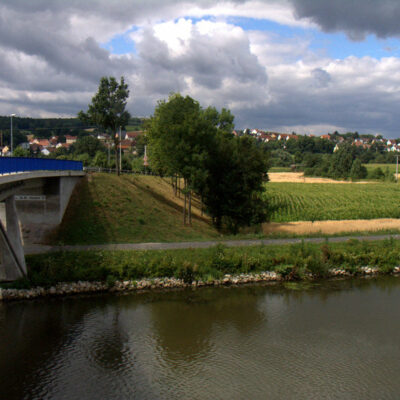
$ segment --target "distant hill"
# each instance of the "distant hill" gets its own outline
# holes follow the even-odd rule
[[[13,124],[14,144],[17,145],[27,140],[25,135],[30,133],[40,138],[49,138],[54,135],[61,136],[68,134],[78,136],[84,136],[90,133],[89,128],[96,128],[95,126],[82,123],[78,118],[34,118],[14,116],[13,119]],[[10,116],[0,116],[0,132],[2,135],[3,144],[9,144],[10,128]],[[128,125],[125,129],[130,130],[139,130],[143,129],[143,124],[146,118],[138,117],[132,117],[129,121]]]

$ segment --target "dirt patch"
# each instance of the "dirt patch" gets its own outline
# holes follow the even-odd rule
[[[272,182],[284,182],[307,183],[324,183],[347,184],[354,182],[348,181],[340,181],[327,178],[311,177],[304,177],[303,172],[294,172],[288,173],[285,172],[281,173],[267,173],[271,183]],[[364,181],[362,182],[355,182],[353,183],[363,184],[370,183]]]
[[[319,233],[324,234],[334,234],[346,232],[367,231],[394,230],[400,230],[400,219],[374,219],[370,220],[341,220],[335,221],[331,220],[325,221],[317,221],[313,222],[309,221],[302,221],[282,223],[263,223],[262,228],[264,234],[279,233],[286,233],[302,235]]]

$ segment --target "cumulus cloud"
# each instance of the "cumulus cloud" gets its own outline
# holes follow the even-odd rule
[[[289,37],[266,31],[247,31],[235,25],[233,17],[265,19],[289,26],[312,28],[319,26],[326,31],[343,31],[356,40],[371,32],[381,37],[397,36],[400,30],[395,23],[399,16],[397,2],[386,0],[378,2],[368,0],[338,1],[312,0],[233,0],[229,1],[195,0],[96,0],[85,2],[78,0],[40,0],[28,2],[24,0],[3,0],[0,5],[0,114],[15,112],[21,115],[36,116],[74,115],[86,107],[97,86],[101,75],[126,76],[131,92],[129,108],[133,115],[150,115],[158,100],[178,91],[198,99],[203,106],[230,107],[236,117],[237,126],[304,132],[321,133],[334,129],[384,133],[390,136],[398,136],[397,127],[400,123],[396,107],[400,99],[400,60],[395,56],[380,59],[349,57],[339,61],[313,52],[308,36]],[[101,45],[122,34],[129,35],[135,46],[135,52],[123,55],[112,54]]]

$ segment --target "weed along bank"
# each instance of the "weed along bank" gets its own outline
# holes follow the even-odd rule
[[[351,239],[343,243],[318,244],[304,243],[285,245],[238,247],[227,247],[221,244],[214,247],[201,249],[128,251],[76,251],[40,254],[28,256],[27,261],[29,273],[26,278],[7,284],[2,284],[1,296],[3,300],[83,293],[102,292],[138,291],[152,289],[161,289],[233,285],[264,282],[309,281],[338,277],[372,276],[388,274],[397,275],[400,270],[400,244],[391,238],[383,241],[369,242]]]

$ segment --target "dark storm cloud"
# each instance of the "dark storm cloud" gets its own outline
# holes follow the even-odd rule
[[[309,18],[327,32],[345,32],[352,40],[362,40],[368,34],[374,34],[379,37],[384,38],[395,36],[400,36],[400,1],[396,0],[290,0],[295,10],[295,15],[299,18]]]

